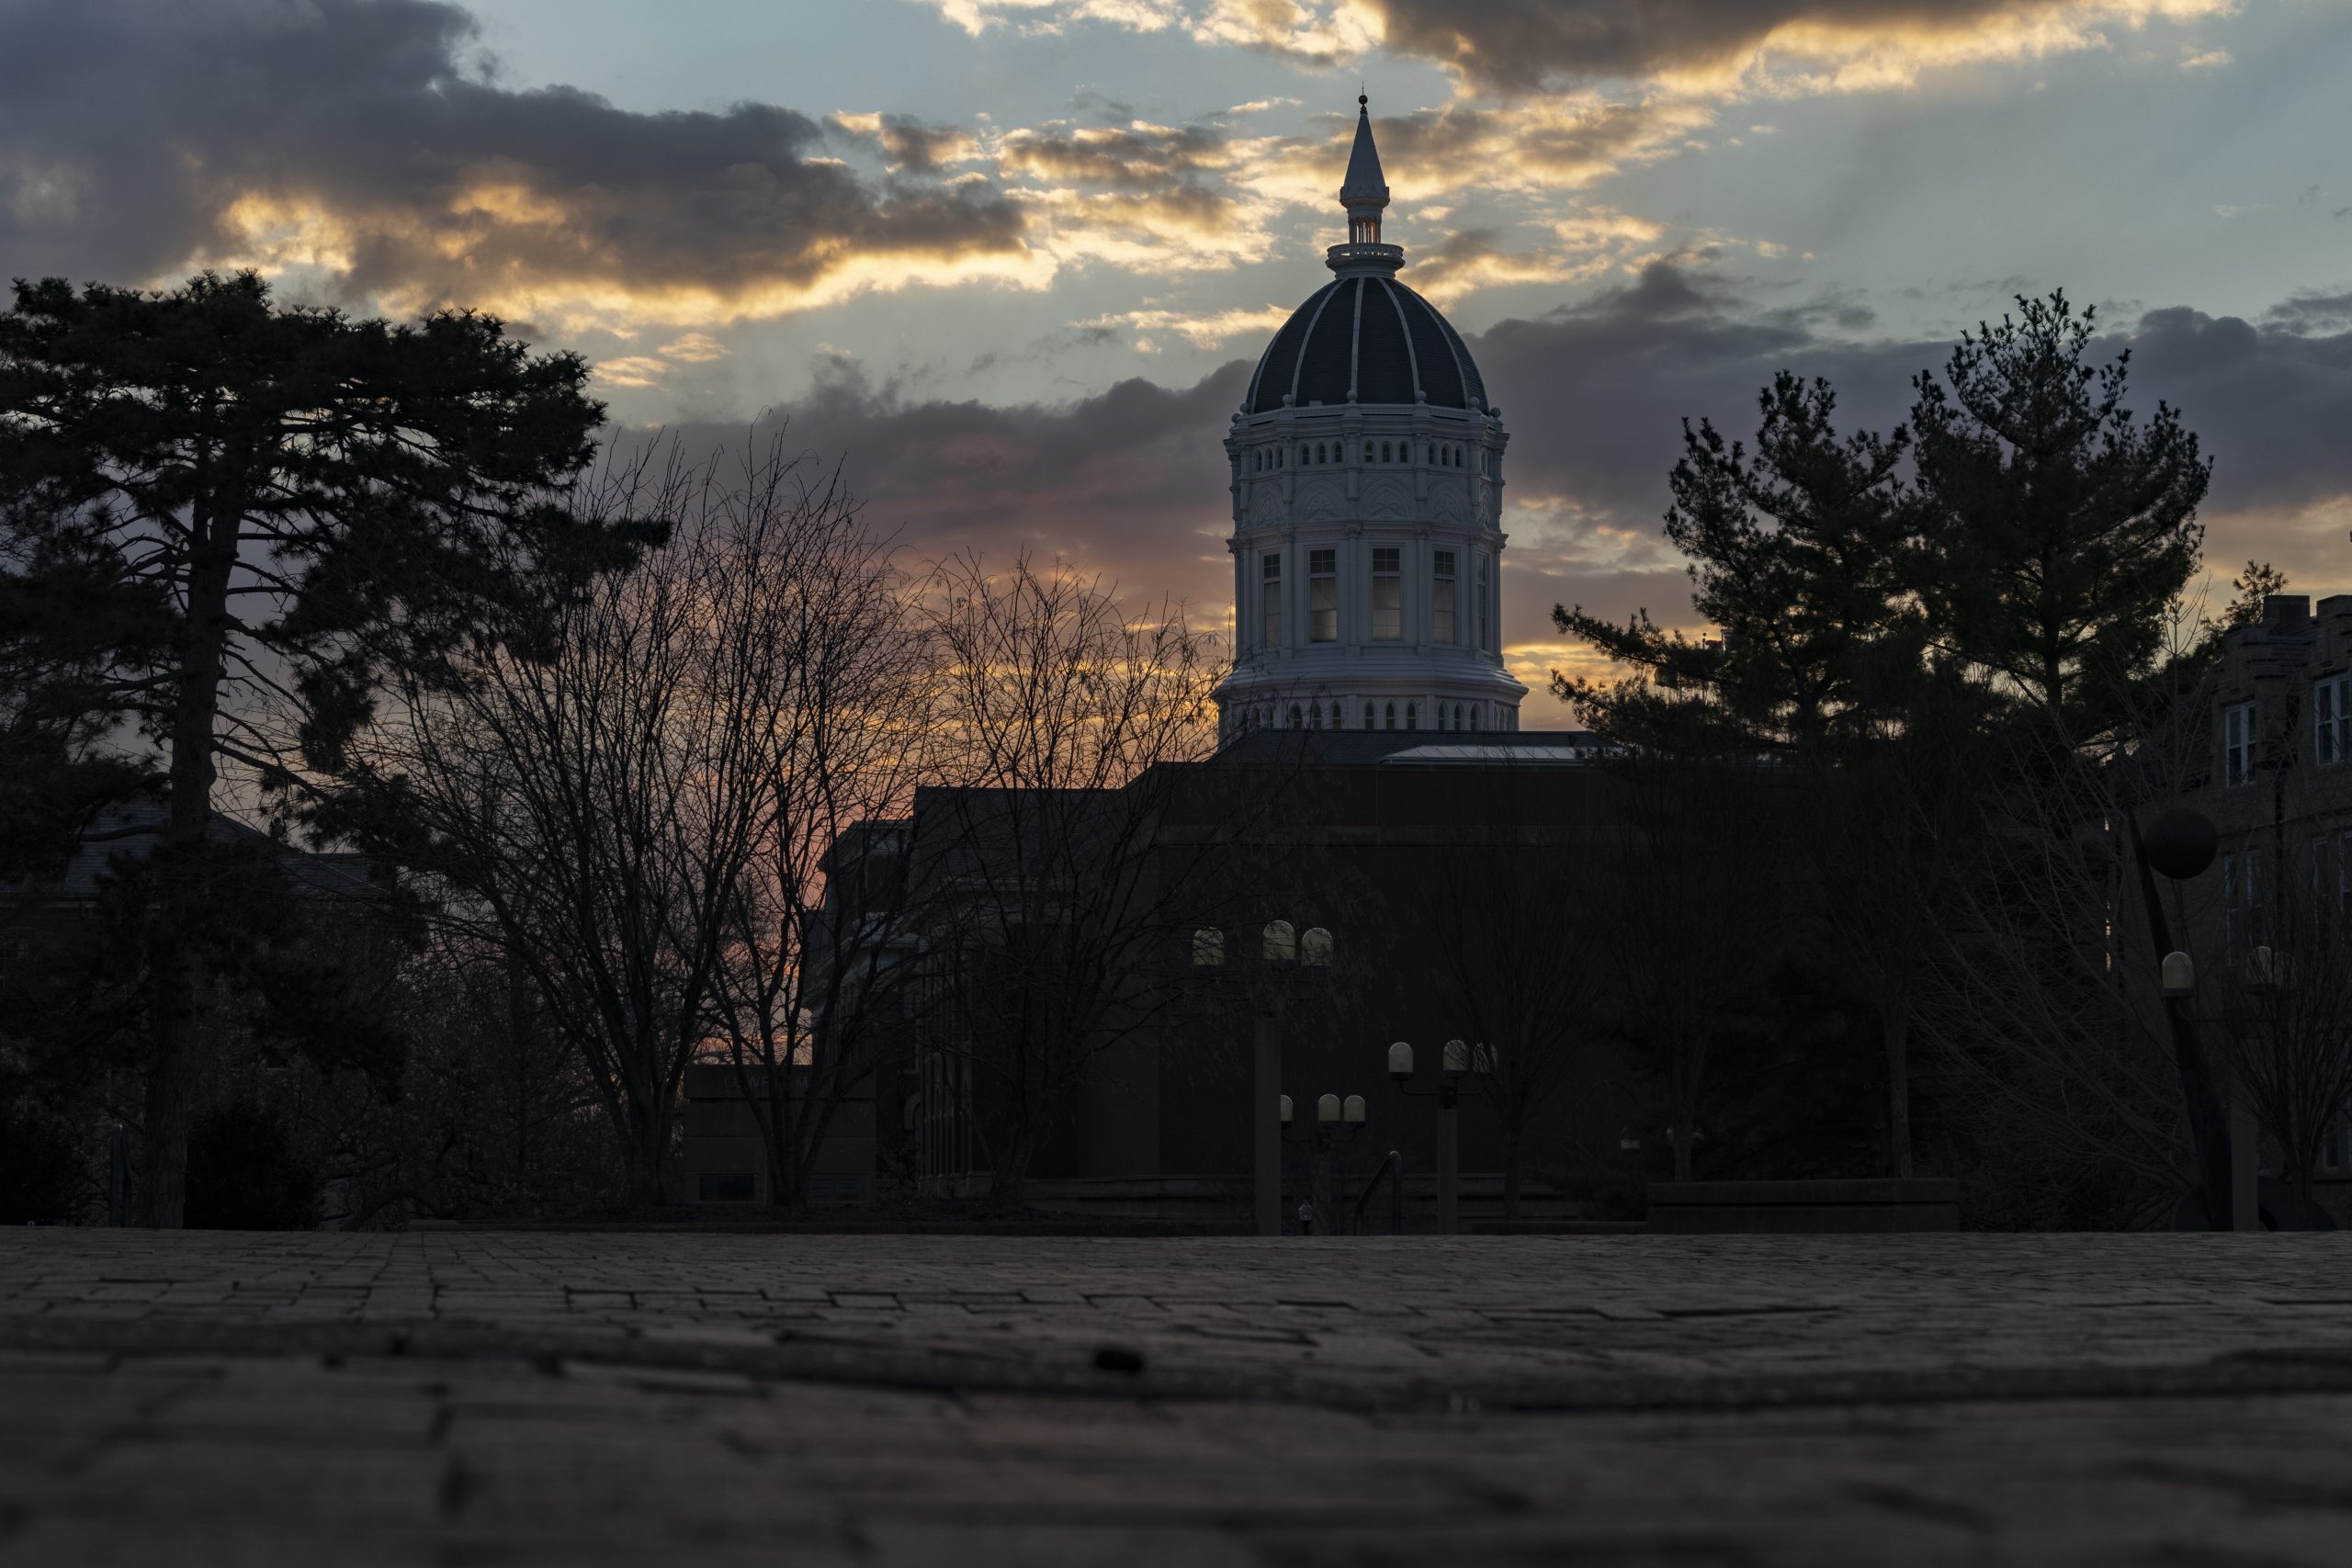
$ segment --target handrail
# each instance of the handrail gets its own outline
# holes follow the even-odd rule
[[[1349,1234],[1363,1235],[1363,1217],[1370,1200],[1385,1179],[1389,1185],[1392,1234],[1403,1234],[1403,1199],[1401,1186],[1402,1163],[1400,1151],[1392,1149],[1357,1199],[1350,1217]]]

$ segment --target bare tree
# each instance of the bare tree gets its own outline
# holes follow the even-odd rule
[[[930,724],[936,703],[930,637],[915,615],[909,582],[892,564],[889,541],[868,530],[835,477],[774,461],[748,478],[744,522],[729,536],[729,624],[763,637],[778,659],[779,682],[762,686],[769,734],[754,767],[759,798],[752,848],[726,908],[726,947],[713,977],[709,1011],[763,1142],[772,1204],[805,1203],[810,1173],[838,1106],[872,1077],[889,1045],[884,1006],[902,981],[910,905],[901,834],[854,827],[903,816],[930,757]]]
[[[1602,916],[1583,892],[1604,880],[1609,849],[1595,844],[1589,833],[1547,824],[1537,803],[1559,782],[1532,769],[1480,770],[1487,797],[1476,814],[1485,829],[1476,841],[1442,850],[1421,923],[1453,1006],[1473,1034],[1472,1066],[1503,1135],[1503,1216],[1520,1217],[1525,1145],[1532,1122],[1554,1106],[1579,1051],[1593,1039],[1593,1010],[1600,987]]]
[[[1777,937],[1781,860],[1770,803],[1780,771],[1726,746],[1703,706],[1683,704],[1678,723],[1658,732],[1673,739],[1622,751],[1611,764],[1621,784],[1624,847],[1609,879],[1610,951],[1636,1028],[1653,1036],[1663,1057],[1678,1181],[1690,1180],[1701,1081],[1708,1053],[1743,988],[1751,982]]]
[[[742,578],[765,546],[793,532],[812,492],[773,481],[790,462],[773,447],[739,489],[671,461],[613,470],[575,502],[588,518],[658,514],[678,519],[672,539],[632,573],[599,580],[562,604],[514,647],[485,648],[454,681],[401,680],[347,759],[355,812],[340,822],[431,875],[447,894],[441,919],[500,946],[530,977],[552,1025],[582,1056],[593,1091],[622,1145],[634,1202],[663,1201],[683,1070],[708,1039],[712,1000],[763,829],[773,818],[772,760],[794,672],[790,642],[768,635]]]
[[[1090,1065],[1189,1003],[1182,953],[1201,920],[1202,886],[1216,858],[1214,844],[1163,844],[1159,829],[1181,781],[1171,764],[1203,760],[1216,748],[1213,649],[1173,604],[1136,614],[1100,582],[1058,563],[1043,569],[1024,554],[998,574],[969,554],[937,567],[924,601],[942,661],[938,784],[917,797],[910,856],[924,920],[919,1014],[922,1038],[978,1141],[989,1168],[991,1203],[1018,1205],[1033,1158]]]

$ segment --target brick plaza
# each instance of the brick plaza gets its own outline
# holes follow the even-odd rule
[[[0,1562],[1398,1563],[2344,1563],[2352,1542],[2352,1240],[2336,1235],[1783,1237],[1529,1237],[1134,1240],[621,1233],[218,1234],[32,1230],[0,1233]]]

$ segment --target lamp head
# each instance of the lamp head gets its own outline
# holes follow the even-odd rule
[[[1280,1096],[1279,1111],[1281,1124],[1285,1127],[1291,1126],[1294,1120],[1294,1106],[1292,1097],[1286,1094]]]
[[[2160,974],[2162,994],[2168,998],[2187,998],[2194,992],[2195,976],[2193,960],[2187,952],[2175,951],[2161,960]]]
[[[1400,1041],[1392,1043],[1387,1052],[1387,1073],[1399,1086],[1410,1080],[1414,1070],[1413,1050],[1409,1043]]]
[[[1341,1103],[1337,1094],[1326,1093],[1319,1097],[1317,1107],[1317,1121],[1319,1124],[1328,1125],[1337,1122],[1341,1115]]]
[[[1362,1094],[1351,1094],[1347,1096],[1342,1103],[1341,1121],[1351,1126],[1361,1126],[1366,1120],[1366,1101]]]

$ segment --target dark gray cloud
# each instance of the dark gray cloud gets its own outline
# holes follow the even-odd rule
[[[1480,85],[1511,90],[1530,89],[1550,81],[1633,78],[1726,66],[1745,58],[1782,28],[1798,26],[1875,36],[1895,51],[1984,28],[2063,20],[2069,11],[2097,15],[2115,7],[2073,0],[1372,0],[1385,22],[1385,44],[1391,51],[1442,62]]]
[[[1678,565],[1655,547],[1683,418],[1710,418],[1733,434],[1751,431],[1758,391],[1781,367],[1831,379],[1849,424],[1885,428],[1905,417],[1914,374],[1939,370],[1952,346],[1947,340],[1853,340],[1869,317],[1849,299],[1768,305],[1754,289],[1688,262],[1654,264],[1625,288],[1539,318],[1505,321],[1469,342],[1512,433],[1509,495],[1547,514],[1514,523],[1504,633],[1514,643],[1550,640],[1549,606],[1566,600],[1619,617],[1642,605],[1671,620],[1687,615],[1689,589]],[[852,483],[917,558],[973,547],[1001,557],[1023,544],[1099,567],[1133,591],[1177,592],[1214,618],[1229,602],[1227,480],[1219,444],[1250,369],[1239,360],[1182,389],[1134,379],[1072,404],[1004,407],[910,400],[837,364],[789,413],[794,442],[846,459]],[[2150,411],[2160,398],[2177,405],[2217,460],[2208,556],[2222,566],[2266,556],[2323,591],[2346,581],[2331,555],[2285,520],[2352,491],[2352,330],[2324,335],[2174,308],[2109,326],[2098,352],[2132,351],[2134,403]],[[1973,302],[1996,316],[2005,300]]]
[[[141,280],[196,259],[250,255],[256,245],[312,247],[355,293],[401,284],[442,299],[489,300],[549,292],[629,297],[690,289],[727,300],[807,288],[831,274],[876,258],[910,262],[1018,250],[1023,228],[1020,209],[985,184],[865,178],[823,154],[823,128],[790,108],[746,103],[719,113],[632,113],[575,89],[511,90],[469,66],[473,24],[459,7],[429,0],[0,0],[0,256],[10,272]],[[929,144],[911,128],[901,136],[910,170]]]
[[[967,547],[1002,558],[1022,546],[1085,564],[1138,592],[1180,594],[1214,620],[1230,597],[1229,577],[1208,560],[1221,558],[1229,513],[1225,463],[1218,443],[1246,386],[1250,364],[1230,362],[1188,388],[1170,389],[1136,378],[1073,403],[994,406],[978,402],[912,400],[890,385],[876,386],[852,361],[824,362],[812,393],[782,410],[792,446],[843,465],[846,479],[876,523],[898,533],[911,558],[935,558]],[[677,432],[690,452],[741,440],[741,432],[699,425]]]

